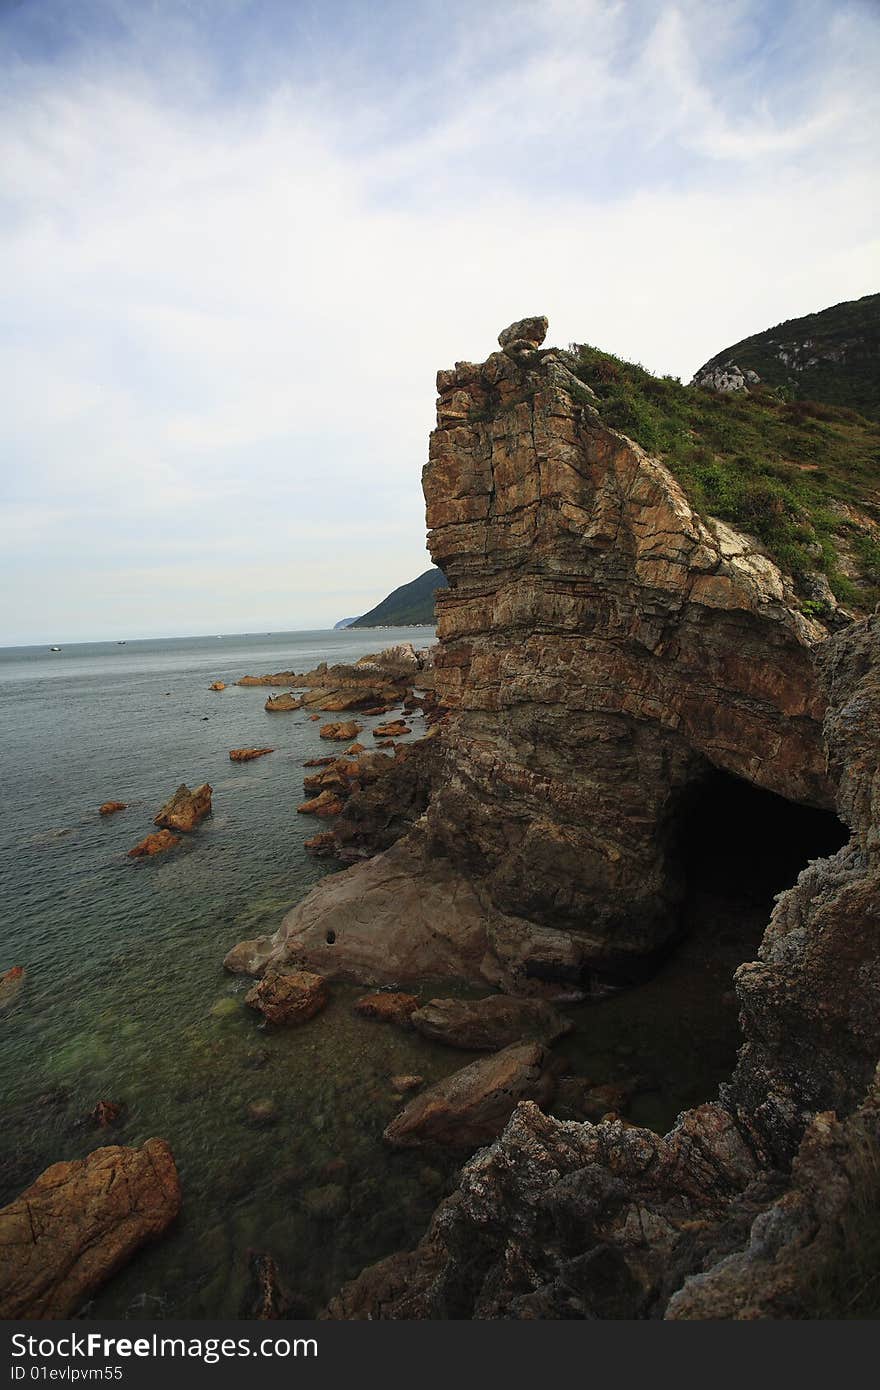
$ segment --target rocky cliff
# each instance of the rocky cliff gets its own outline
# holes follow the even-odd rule
[[[460,363],[438,375],[438,422],[424,475],[430,550],[450,582],[438,595],[437,694],[448,712],[422,754],[412,753],[405,771],[410,829],[379,857],[324,881],[286,918],[275,938],[243,943],[226,960],[230,968],[260,971],[270,959],[376,984],[448,975],[521,993],[583,991],[600,978],[642,969],[677,933],[684,815],[714,769],[797,803],[826,808],[834,804],[820,735],[824,703],[811,655],[828,630],[802,610],[791,582],[758,543],[724,523],[698,514],[670,469],[625,435],[606,426],[571,354],[542,347],[546,321],[526,320],[501,335],[501,349],[481,364]],[[393,805],[395,776],[384,791]]]

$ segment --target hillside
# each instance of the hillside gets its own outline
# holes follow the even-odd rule
[[[656,378],[642,368],[588,346],[579,347],[574,367],[576,374],[592,391],[584,402],[598,407],[604,423],[625,433],[671,468],[700,512],[729,522],[754,537],[795,581],[804,611],[827,617],[833,606],[830,596],[845,606],[868,611],[880,598],[880,425],[848,408],[803,400],[786,401],[763,383],[751,386],[748,392],[717,392],[684,385],[670,377]]]
[[[756,372],[764,386],[775,387],[791,399],[809,399],[856,410],[872,419],[880,418],[880,294],[872,294],[854,301],[843,302],[816,313],[789,320],[744,339],[711,358],[694,377],[695,383],[709,370],[734,364],[742,370]]]
[[[367,613],[348,625],[354,628],[431,624],[435,623],[434,595],[437,588],[446,587],[447,580],[439,569],[432,567],[416,579],[392,591],[386,598]]]

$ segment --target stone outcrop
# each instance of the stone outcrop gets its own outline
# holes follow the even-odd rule
[[[186,784],[181,784],[171,798],[159,811],[154,819],[154,824],[172,831],[191,834],[212,810],[212,787],[206,782],[191,792]]]
[[[154,856],[172,848],[180,843],[181,836],[173,834],[168,828],[149,834],[128,851],[128,857],[135,859]]]
[[[484,1059],[479,1060],[443,1079],[416,1096],[386,1128],[383,1137],[393,1147],[408,1148],[436,1145],[466,1151],[488,1142],[500,1133],[517,1103],[525,1098],[545,1105],[553,1093],[554,1079],[548,1068],[546,1051],[539,1043],[517,1043]]]
[[[269,747],[262,747],[260,748],[242,748],[230,750],[229,755],[230,760],[234,762],[248,762],[265,756],[275,751]]]
[[[747,393],[749,386],[757,385],[760,379],[754,371],[747,369],[742,369],[734,363],[707,365],[699,370],[692,380],[692,385],[724,393]]]
[[[570,354],[541,347],[541,322],[505,332],[502,352],[438,373],[438,420],[424,477],[430,550],[450,582],[438,597],[438,638],[433,667],[438,712],[435,744],[417,743],[407,770],[395,769],[364,798],[351,798],[335,832],[345,856],[386,850],[388,865],[354,864],[345,878],[327,878],[285,919],[272,946],[277,959],[314,965],[312,923],[333,927],[338,972],[389,985],[404,979],[398,949],[371,948],[364,960],[362,923],[377,919],[397,942],[388,883],[393,879],[401,914],[437,884],[465,908],[453,953],[448,930],[422,932],[417,906],[412,936],[427,976],[451,975],[518,993],[578,991],[598,976],[628,977],[675,936],[681,890],[677,836],[687,796],[716,768],[806,806],[830,808],[834,802],[820,737],[824,702],[811,656],[828,629],[800,612],[790,582],[756,543],[719,521],[697,515],[671,471],[622,434],[605,426]],[[408,814],[395,814],[407,778]]]
[[[411,1026],[429,1040],[462,1049],[496,1051],[524,1039],[532,1039],[548,1045],[571,1030],[572,1024],[545,1001],[517,999],[501,995],[493,995],[477,1000],[433,998],[411,1014]]]
[[[310,972],[300,971],[287,973],[277,972],[265,975],[245,996],[245,1003],[262,1013],[268,1022],[275,1024],[301,1023],[308,1020],[325,1007],[330,998],[324,979]]]
[[[287,692],[280,695],[267,697],[264,708],[267,713],[286,712],[291,712],[302,708],[302,699],[291,692]]]
[[[84,1159],[53,1164],[15,1201],[0,1211],[0,1317],[11,1319],[68,1318],[145,1243],[161,1235],[177,1216],[181,1205],[181,1189],[171,1149],[163,1139],[150,1139],[140,1148],[100,1147]]]
[[[736,978],[744,1041],[734,1075],[715,1101],[686,1112],[666,1137],[616,1120],[595,1124],[553,1119],[531,1104],[519,1104],[501,1137],[466,1164],[458,1190],[439,1207],[420,1246],[374,1265],[343,1290],[326,1311],[330,1317],[595,1317],[744,1318],[845,1316],[851,1300],[866,1297],[866,1257],[876,1274],[875,1240],[880,1150],[880,1010],[880,743],[880,614],[827,641],[816,657],[829,706],[824,731],[829,770],[852,838],[835,856],[810,864],[778,899],[756,961],[739,967]],[[834,1289],[855,1270],[855,1290],[836,1303]]]

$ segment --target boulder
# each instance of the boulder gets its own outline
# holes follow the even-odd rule
[[[120,801],[112,800],[101,804],[99,808],[99,814],[102,816],[107,816],[123,810],[127,808],[127,804]]]
[[[226,686],[225,682],[221,681],[215,681],[210,685],[209,689],[212,691],[221,691],[225,690]]]
[[[364,746],[358,742],[354,742],[345,750],[346,756],[356,756],[366,751]]]
[[[265,975],[245,996],[245,1003],[262,1013],[268,1022],[276,1024],[299,1023],[305,1022],[319,1012],[329,1002],[329,993],[325,981],[321,976],[305,971],[295,971],[287,973],[277,972]]]
[[[518,1043],[475,1062],[430,1087],[412,1100],[384,1131],[384,1139],[394,1147],[409,1148],[435,1144],[459,1150],[471,1150],[490,1142],[500,1134],[516,1105],[524,1099],[545,1106],[553,1095],[554,1078],[546,1066],[546,1050],[539,1043]]]
[[[475,1000],[448,998],[433,999],[412,1013],[411,1025],[426,1038],[449,1046],[472,1050],[496,1051],[520,1040],[530,1039],[549,1044],[570,1031],[573,1025],[545,1001],[513,998],[498,994]]]
[[[412,732],[411,728],[402,720],[397,720],[378,725],[372,731],[374,738],[391,739],[404,736]]]
[[[298,814],[310,814],[322,817],[326,817],[338,814],[343,808],[344,802],[330,790],[324,790],[318,795],[300,804],[297,808]]]
[[[169,830],[165,829],[148,835],[128,852],[128,857],[132,858],[151,857],[167,850],[180,843],[180,836],[172,834]]]
[[[195,830],[212,809],[212,787],[206,782],[191,792],[186,784],[181,784],[172,797],[160,810],[154,819],[154,824],[175,831],[189,833]]]
[[[548,319],[544,316],[533,316],[516,321],[502,331],[498,336],[498,343],[504,351],[513,345],[521,343],[531,348],[539,348],[545,339],[549,328]]]
[[[319,731],[319,736],[324,740],[345,741],[353,739],[361,730],[362,726],[354,720],[341,722],[324,724]]]
[[[400,1026],[409,1027],[412,1014],[418,1007],[418,1000],[415,995],[391,991],[383,991],[366,995],[357,1000],[355,1006],[356,1012],[365,1017],[394,1023]]]
[[[176,1217],[181,1207],[181,1189],[171,1149],[165,1140],[153,1138],[137,1149],[119,1146],[101,1147],[83,1159],[56,1163],[47,1169],[18,1199],[0,1211],[0,1317],[8,1319],[69,1319],[104,1281],[121,1268],[144,1243],[161,1235]]]
[[[229,755],[230,760],[234,762],[247,762],[264,756],[273,752],[275,749],[268,747],[260,748],[242,748],[230,750]]]
[[[268,697],[264,705],[265,712],[286,712],[298,710],[302,707],[302,699],[291,692],[287,692],[280,695]]]

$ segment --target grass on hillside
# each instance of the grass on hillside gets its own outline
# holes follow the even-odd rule
[[[588,346],[575,346],[575,374],[597,393],[602,420],[662,459],[680,481],[698,511],[717,517],[756,537],[806,596],[810,594],[809,576],[824,573],[837,600],[850,608],[870,609],[880,598],[880,533],[850,519],[835,504],[849,504],[874,521],[880,520],[880,425],[848,409],[809,401],[785,401],[772,391],[758,387],[748,394],[724,394],[684,385],[675,378],[653,376],[643,368]],[[803,608],[821,614],[822,604],[805,596]]]

